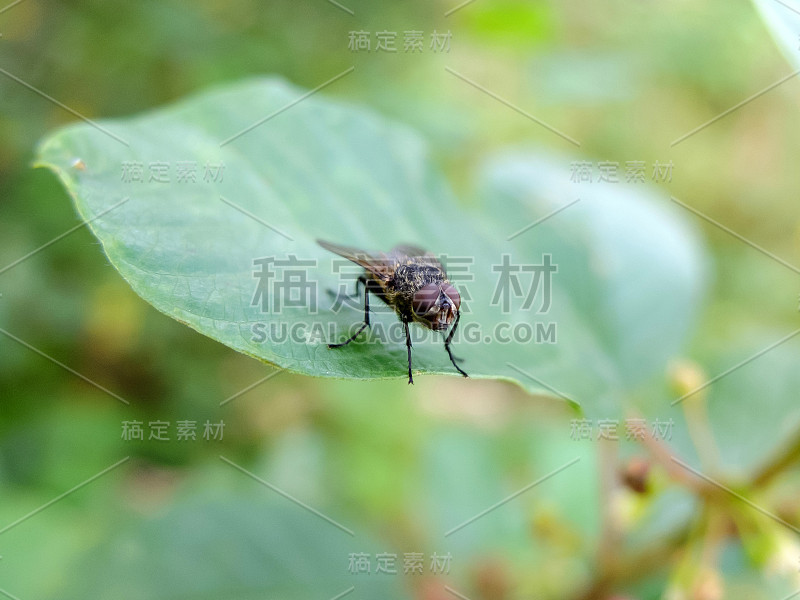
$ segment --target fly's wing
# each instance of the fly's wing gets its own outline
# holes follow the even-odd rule
[[[334,244],[323,240],[317,239],[317,243],[322,247],[361,266],[372,274],[376,278],[383,281],[387,281],[391,278],[397,263],[395,258],[382,253],[372,253],[356,248]]]
[[[444,269],[439,260],[431,253],[416,246],[403,244],[395,246],[389,253],[389,256],[395,258],[400,262],[405,262],[408,258],[412,259],[414,263],[424,265],[435,267],[444,273]]]
[[[422,257],[430,254],[428,252],[416,246],[404,244],[401,244],[394,247],[388,254],[392,256]]]

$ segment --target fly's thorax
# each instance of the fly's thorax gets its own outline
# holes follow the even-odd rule
[[[397,292],[412,294],[428,284],[435,283],[440,283],[446,280],[444,271],[440,268],[425,264],[419,264],[412,262],[401,264],[397,266],[392,279],[392,286]]]
[[[443,270],[427,264],[422,264],[409,260],[398,265],[394,272],[393,276],[386,286],[386,302],[392,306],[402,320],[419,322],[425,325],[424,320],[415,315],[413,308],[413,301],[415,293],[422,289],[425,285],[442,283],[445,279]]]

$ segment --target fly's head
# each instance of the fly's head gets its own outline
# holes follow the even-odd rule
[[[414,293],[412,304],[415,320],[435,331],[442,331],[447,329],[452,323],[458,314],[460,308],[461,298],[454,286],[447,282],[428,283]]]

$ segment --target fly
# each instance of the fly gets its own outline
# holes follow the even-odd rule
[[[408,383],[412,385],[412,345],[408,324],[415,322],[431,330],[444,332],[451,328],[444,340],[444,347],[455,369],[464,376],[469,376],[456,363],[457,359],[451,353],[450,345],[459,322],[461,298],[455,287],[448,281],[446,273],[440,262],[430,253],[414,246],[398,245],[387,253],[370,253],[356,248],[339,245],[317,239],[320,246],[363,267],[365,272],[356,281],[356,295],[360,284],[364,285],[364,321],[358,330],[344,342],[327,344],[329,348],[343,347],[353,341],[370,324],[369,305],[369,293],[371,292],[394,310],[404,326],[408,359]]]

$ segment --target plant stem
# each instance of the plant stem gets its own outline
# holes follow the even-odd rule
[[[772,479],[794,463],[800,461],[800,430],[794,434],[792,440],[782,449],[777,452],[773,457],[768,460],[757,470],[751,481],[752,487],[761,487],[767,485]]]

